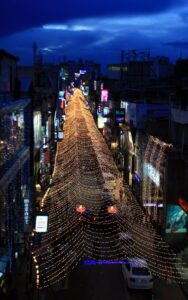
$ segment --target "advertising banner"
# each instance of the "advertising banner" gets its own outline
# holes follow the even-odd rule
[[[185,233],[187,232],[188,224],[188,214],[178,205],[168,205],[167,207],[166,226],[166,233]]]
[[[125,121],[125,109],[123,108],[118,108],[120,109],[115,109],[115,122],[118,123],[124,123]]]
[[[47,232],[48,224],[48,216],[46,215],[37,215],[36,218],[35,227],[35,231],[37,232],[44,233],[42,232]]]
[[[101,102],[108,102],[108,90],[102,90],[101,93]]]

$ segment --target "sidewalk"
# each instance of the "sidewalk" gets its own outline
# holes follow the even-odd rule
[[[30,287],[29,286],[29,279],[30,273],[29,275],[30,269],[30,262],[28,258],[24,253],[23,255],[18,258],[15,262],[14,264],[12,277],[11,277],[9,286],[8,287],[8,299],[13,300],[33,300],[34,298]]]

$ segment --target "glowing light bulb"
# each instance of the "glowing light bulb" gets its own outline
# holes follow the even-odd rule
[[[76,207],[76,211],[80,213],[83,213],[86,209],[86,207],[82,205],[80,205]]]

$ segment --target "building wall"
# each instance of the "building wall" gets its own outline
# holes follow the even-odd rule
[[[3,104],[1,103],[0,113],[1,119],[1,138],[0,153],[1,157],[0,174],[0,193],[1,197],[0,206],[0,235],[1,251],[8,252],[9,260],[10,264],[9,265],[11,271],[13,260],[14,262],[14,252],[22,253],[24,246],[24,238],[25,232],[30,231],[29,227],[31,219],[31,169],[31,155],[30,151],[31,141],[30,136],[31,114],[31,104],[30,100],[21,100]]]
[[[4,100],[3,101],[6,99],[9,100],[13,97],[13,93],[15,89],[16,77],[16,66],[18,59],[12,55],[2,50],[0,50],[0,100]]]

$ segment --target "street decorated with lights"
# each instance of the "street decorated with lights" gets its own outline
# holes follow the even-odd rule
[[[73,96],[69,100],[66,110],[66,119],[64,125],[64,139],[58,144],[52,181],[42,200],[41,208],[43,212],[48,214],[49,218],[48,231],[42,234],[42,240],[41,247],[33,253],[33,264],[35,271],[35,280],[37,288],[42,289],[59,282],[69,274],[83,259],[117,261],[122,261],[127,257],[133,257],[144,258],[147,262],[153,275],[170,279],[174,282],[184,282],[184,268],[182,262],[157,233],[132,194],[128,186],[123,183],[123,179],[115,164],[110,151],[96,125],[82,93],[79,89],[75,89]],[[117,195],[121,187],[125,191],[122,201]],[[126,236],[130,236],[135,243],[131,246]]]

